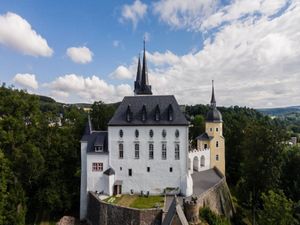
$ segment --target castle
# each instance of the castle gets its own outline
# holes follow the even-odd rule
[[[212,90],[211,107],[206,119],[206,132],[197,137],[197,149],[191,149],[189,143],[189,124],[173,95],[153,95],[149,83],[145,48],[144,44],[143,60],[141,65],[139,57],[136,78],[134,85],[134,96],[128,96],[124,98],[109,122],[107,131],[96,131],[92,129],[91,122],[89,121],[81,141],[81,182],[80,205],[80,219],[84,219],[87,214],[88,191],[104,193],[109,196],[120,194],[137,194],[142,192],[152,195],[158,195],[164,193],[166,189],[176,190],[176,194],[187,196],[193,195],[193,181],[192,174],[201,171],[216,167],[225,175],[225,155],[224,138],[222,134],[222,116],[216,107],[216,103],[213,85]]]

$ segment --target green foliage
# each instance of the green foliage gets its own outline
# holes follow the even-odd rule
[[[25,219],[26,209],[24,192],[21,186],[15,178],[10,167],[10,161],[5,157],[4,153],[0,150],[0,225],[25,225]]]
[[[189,132],[190,133],[189,135],[190,139],[195,140],[196,137],[201,134],[205,132],[205,121],[204,116],[198,114],[196,115],[195,115],[191,121],[191,125]]]
[[[205,208],[201,208],[199,213],[200,217],[200,220],[204,220],[210,225],[229,225],[231,224],[230,221],[223,217],[217,215],[213,212],[207,207],[203,207]]]
[[[294,218],[293,217],[293,203],[291,200],[287,199],[283,192],[282,191],[278,191],[278,193],[275,192],[271,190],[266,193],[263,193],[261,197],[263,204],[263,208],[258,212],[259,218],[258,222],[262,225],[268,224],[269,225],[292,225],[296,222]]]
[[[300,168],[300,147],[293,146],[295,147],[287,147],[284,154],[284,160],[282,176],[281,181],[281,189],[283,189],[286,195],[290,198],[295,201],[300,201],[300,172],[299,174]]]
[[[30,95],[23,91],[6,88],[3,84],[0,88],[0,149],[2,149],[0,156],[1,179],[0,182],[1,187],[0,206],[0,225],[32,224],[40,219],[41,215],[48,214],[47,216],[56,219],[65,213],[72,214],[77,214],[79,210],[79,197],[80,179],[77,172],[80,171],[80,148],[79,141],[81,137],[86,119],[85,113],[81,110],[74,106],[59,107],[49,99],[42,98],[47,107],[41,107],[40,100],[37,96]]]
[[[93,129],[98,130],[105,130],[107,129],[107,125],[109,121],[113,115],[115,110],[115,108],[113,105],[109,105],[105,104],[101,101],[97,102],[93,102],[95,103],[92,105],[91,119],[92,118]]]

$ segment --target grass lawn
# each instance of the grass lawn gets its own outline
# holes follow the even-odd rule
[[[156,206],[159,206],[160,208],[164,206],[164,197],[162,196],[155,196],[143,197],[136,195],[123,195],[119,197],[113,196],[112,196],[104,200],[105,202],[113,204],[122,206],[127,207],[142,209],[156,208]]]

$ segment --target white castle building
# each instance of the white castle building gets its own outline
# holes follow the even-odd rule
[[[148,80],[148,75],[145,51],[144,46],[142,69],[139,58],[136,79],[134,86],[134,96],[125,96],[108,125],[108,131],[93,131],[90,120],[81,141],[81,174],[80,219],[85,219],[87,212],[87,197],[89,191],[96,191],[107,195],[147,193],[151,195],[163,194],[166,189],[176,189],[181,195],[188,196],[193,195],[193,182],[191,174],[195,171],[206,170],[220,164],[220,170],[224,173],[225,169],[224,156],[224,139],[222,135],[222,117],[215,105],[214,92],[212,98],[212,108],[208,114],[208,121],[206,125],[206,132],[197,138],[197,149],[191,150],[189,146],[189,123],[186,119],[173,95],[153,95]],[[215,145],[218,150],[212,150]]]

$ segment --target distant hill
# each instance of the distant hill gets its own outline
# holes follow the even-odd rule
[[[273,108],[262,108],[256,109],[260,112],[266,115],[275,116],[282,116],[287,114],[296,113],[300,113],[300,106],[291,106],[287,107]]]

